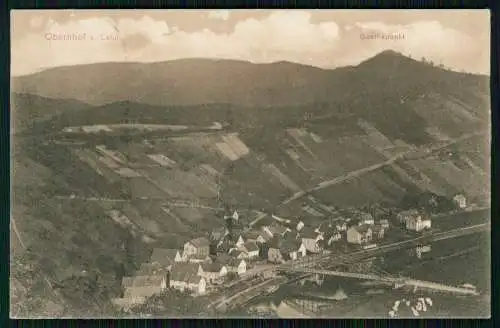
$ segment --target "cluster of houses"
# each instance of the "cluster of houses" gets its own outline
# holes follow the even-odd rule
[[[189,293],[194,296],[207,293],[213,286],[222,285],[229,279],[244,276],[249,268],[266,263],[280,263],[296,260],[309,254],[316,254],[336,248],[342,241],[352,244],[363,246],[372,245],[383,238],[390,227],[390,221],[386,217],[362,211],[354,211],[347,216],[321,220],[315,224],[309,222],[285,220],[273,215],[266,216],[257,227],[243,229],[236,226],[230,231],[225,227],[216,228],[207,235],[187,241],[181,249],[167,249],[157,248],[153,249],[149,262],[143,264],[133,277],[125,277],[122,282],[124,293],[122,298],[115,299],[114,303],[122,308],[143,302],[153,295],[167,292],[169,288]],[[416,210],[400,212],[396,217],[408,230],[421,231],[431,227],[430,219]],[[238,220],[238,212],[225,218]]]

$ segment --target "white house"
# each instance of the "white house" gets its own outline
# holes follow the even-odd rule
[[[240,220],[239,219],[239,215],[237,211],[235,210],[233,213],[232,218],[236,221]]]
[[[198,255],[196,254],[189,257],[188,262],[191,263],[211,263],[212,261],[210,257],[211,256],[203,255]]]
[[[271,225],[269,226],[265,226],[261,229],[271,237],[277,236],[284,237],[286,233],[291,232],[291,229],[283,227],[284,226],[278,225]]]
[[[210,241],[207,238],[203,237],[198,237],[200,238],[196,238],[189,241],[184,244],[184,254],[183,252],[184,257],[188,258],[194,255],[207,256],[209,256]]]
[[[419,232],[424,230],[427,229],[431,229],[431,222],[430,218],[426,218],[424,219],[422,215],[417,215],[419,216],[413,216],[406,220],[406,229],[413,231]]]
[[[318,253],[320,252],[320,248],[318,244],[318,241],[325,239],[324,238],[322,234],[318,233],[311,229],[308,229],[304,228],[299,232],[298,236],[301,240],[307,251],[311,253]]]
[[[340,232],[337,231],[333,233],[329,239],[328,238],[327,244],[330,246],[333,242],[341,240],[342,237]]]
[[[246,254],[247,258],[251,259],[252,258],[257,258],[259,255],[259,248],[255,242],[247,242],[239,246],[238,250],[241,251]]]
[[[190,290],[199,295],[201,295],[205,294],[206,290],[206,279],[200,276],[193,276],[188,279],[188,280],[186,284],[186,289]]]
[[[345,222],[340,223],[336,224],[336,230],[340,232],[345,231],[347,231],[347,223]]]
[[[225,276],[227,275],[228,271],[227,267],[223,264],[219,263],[204,263],[206,264],[201,264],[201,269],[200,276],[204,277],[208,282],[219,281]]]
[[[385,229],[388,229],[390,225],[389,226],[389,221],[386,219],[381,219],[379,222],[380,226]]]
[[[372,239],[372,230],[369,225],[363,225],[361,226],[353,226],[347,230],[347,240],[349,243],[360,244],[364,244],[370,242]]]
[[[296,230],[299,232],[304,226],[304,225],[303,221],[299,221],[296,226]]]
[[[422,215],[420,213],[418,210],[414,209],[410,209],[410,210],[403,211],[397,214],[397,218],[400,223],[405,224],[407,220],[413,217],[417,217]]]
[[[372,225],[375,223],[374,218],[370,213],[362,212],[360,212],[356,217],[359,221],[358,220],[358,225]]]
[[[176,263],[185,262],[186,260],[180,250],[172,249],[154,248],[150,258],[150,263],[155,263],[162,266],[168,267]]]
[[[169,285],[172,288],[182,291],[192,288],[188,286],[190,279],[197,276],[201,276],[203,272],[200,264],[190,263],[178,263],[172,267],[170,274]],[[197,287],[203,287],[203,282],[202,285]]]
[[[466,197],[465,196],[461,194],[458,194],[453,197],[453,201],[459,208],[464,209],[467,207]]]
[[[261,237],[261,233],[260,233],[257,231],[249,231],[245,233],[239,235],[236,242],[236,246],[240,246],[247,242],[265,242],[265,240]]]
[[[166,290],[167,286],[167,278],[163,275],[158,275],[156,276],[137,276],[128,281],[123,280],[123,284],[125,288],[124,298],[150,297],[154,295],[158,295],[162,293]]]
[[[305,243],[295,240],[291,241],[287,241],[283,243],[280,247],[281,252],[285,255],[285,258],[288,258],[292,260],[297,260],[298,258],[306,256],[307,252],[306,246],[303,244]]]
[[[229,258],[225,263],[228,272],[232,272],[236,273],[240,275],[246,272],[247,268],[247,264],[245,260],[243,259],[239,259]]]

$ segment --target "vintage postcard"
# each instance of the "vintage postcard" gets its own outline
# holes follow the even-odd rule
[[[438,11],[274,10],[86,10],[15,10],[11,12],[11,126],[12,160],[10,314],[12,318],[459,318],[490,318],[491,277],[490,262],[490,13],[485,10]]]

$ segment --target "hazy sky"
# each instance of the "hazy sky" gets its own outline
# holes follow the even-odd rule
[[[13,75],[29,74],[49,67],[112,61],[131,61],[148,62],[197,57],[241,59],[256,62],[268,62],[284,60],[326,68],[357,64],[385,49],[392,49],[417,58],[425,57],[454,69],[489,74],[490,50],[490,16],[487,10],[408,10],[311,10],[307,11],[291,10],[282,11],[268,10],[222,10],[218,11],[198,10],[34,10],[16,10],[11,12],[11,66]],[[80,40],[58,40],[65,35],[80,35]],[[390,35],[399,35],[394,40],[386,39]],[[367,38],[378,32],[378,38]]]

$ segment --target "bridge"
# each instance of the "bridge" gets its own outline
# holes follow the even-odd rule
[[[455,229],[443,232],[433,234],[377,247],[372,249],[362,250],[356,252],[343,254],[329,254],[310,256],[303,259],[278,266],[276,270],[282,272],[300,273],[309,275],[314,274],[326,276],[334,276],[377,281],[394,284],[396,287],[405,286],[412,286],[415,288],[429,289],[467,295],[479,295],[478,291],[468,288],[451,286],[434,282],[425,281],[404,277],[396,277],[388,273],[378,274],[363,274],[359,273],[330,270],[324,267],[332,267],[359,262],[365,259],[379,255],[390,251],[397,250],[420,243],[423,241],[428,242],[438,241],[462,236],[487,230],[492,226],[489,222],[468,227]]]
[[[382,276],[374,274],[366,274],[320,269],[295,267],[289,267],[285,269],[288,272],[303,273],[316,274],[330,276],[336,276],[352,278],[385,282],[394,284],[396,287],[407,286],[412,286],[416,288],[430,289],[466,295],[480,295],[477,291],[473,289],[462,287],[456,287],[438,283],[407,278],[402,277]],[[278,270],[283,270],[283,268],[279,268]]]
[[[269,271],[299,273],[296,277],[288,277],[280,276],[266,280],[261,283],[256,284],[252,284],[228,298],[223,295],[218,299],[207,306],[210,308],[216,308],[218,309],[236,307],[249,302],[253,299],[262,295],[271,286],[278,286],[284,284],[288,284],[305,279],[315,274],[324,275],[333,275],[352,278],[384,282],[396,286],[394,287],[411,286],[418,288],[424,288],[463,294],[468,295],[477,295],[476,291],[460,287],[449,286],[433,282],[429,282],[403,277],[395,277],[389,273],[383,272],[379,274],[365,274],[327,270],[327,268],[343,265],[348,265],[365,261],[370,258],[407,247],[413,247],[424,241],[429,242],[454,238],[489,230],[491,228],[489,223],[485,223],[477,225],[445,231],[398,242],[379,246],[380,247],[341,254],[326,254],[310,255],[300,259],[280,265],[273,266],[268,269]]]

